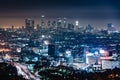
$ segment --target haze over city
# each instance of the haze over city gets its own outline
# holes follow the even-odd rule
[[[74,22],[75,20],[79,20],[81,26],[85,26],[88,24],[90,24],[97,28],[98,27],[100,27],[105,28],[107,23],[113,23],[118,29],[120,25],[119,20],[120,22],[120,14],[119,16],[120,11],[120,7],[119,5],[120,1],[118,0],[117,1],[111,0],[75,0],[74,1],[72,0],[71,1],[67,0],[50,0],[52,1],[46,0],[18,0],[20,1],[12,0],[1,0],[0,3],[0,26],[3,27],[10,27],[13,25],[16,27],[20,27],[25,25],[24,20],[27,18],[32,18],[35,20],[35,24],[39,24],[40,22],[41,15],[45,15],[45,18],[48,19],[52,20],[53,18],[54,20],[58,17],[65,17],[69,20],[67,21]]]

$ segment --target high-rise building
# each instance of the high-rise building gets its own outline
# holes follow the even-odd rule
[[[89,23],[86,27],[85,32],[90,32],[90,33],[94,31],[94,29]]]
[[[40,31],[41,29],[41,27],[38,23],[37,25],[37,31]]]
[[[50,19],[47,23],[47,27],[51,27],[51,22]]]
[[[76,59],[75,62],[87,63],[86,62],[86,56],[87,48],[85,46],[81,46],[80,45],[79,50],[75,50],[72,52],[76,54],[74,54]]]
[[[43,14],[41,17],[41,27],[44,28],[45,28],[45,16]]]
[[[74,30],[77,31],[79,26],[79,21],[75,21],[75,25]]]
[[[29,18],[28,18],[26,19],[25,20],[25,24],[26,30],[30,32],[34,30],[34,20],[33,20]]]
[[[12,24],[12,30],[14,33],[14,26]]]
[[[67,18],[63,18],[63,28],[66,28],[67,26],[67,20],[66,22]]]
[[[51,56],[55,56],[55,45],[53,44],[49,44],[48,47],[48,55]]]
[[[111,33],[118,32],[112,23],[108,23],[110,24],[107,24],[107,30],[109,34]]]
[[[52,24],[51,24],[53,28],[57,28],[56,22],[57,23],[56,21],[53,21]]]
[[[61,18],[57,18],[57,28],[62,28],[62,19]]]
[[[68,28],[67,29],[71,31],[75,30],[74,29],[74,25],[72,23],[68,23]]]

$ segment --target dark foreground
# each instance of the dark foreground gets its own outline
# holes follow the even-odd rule
[[[40,67],[35,67],[35,71],[38,70],[38,74],[40,78],[40,80],[120,80],[120,69],[116,68],[112,70],[106,70],[102,72],[88,72],[81,70],[77,71],[70,67],[62,66],[48,68],[44,67],[45,68],[38,66]],[[18,75],[18,71],[17,71],[16,67],[11,64],[7,63],[0,63],[0,80],[27,80],[27,79],[25,79],[23,75]],[[28,80],[32,80],[33,79],[29,79]]]

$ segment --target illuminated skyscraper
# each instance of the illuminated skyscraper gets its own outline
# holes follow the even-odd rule
[[[79,21],[75,21],[75,25],[74,30],[77,31],[79,26]]]
[[[67,23],[66,19],[68,18],[63,18],[63,28],[66,28],[67,27]]]
[[[79,21],[76,21],[75,24],[77,26],[79,26]]]
[[[44,28],[45,28],[45,16],[43,14],[41,17],[41,27]]]
[[[57,28],[62,28],[62,19],[61,18],[57,18]]]
[[[29,18],[28,18],[26,19],[25,20],[25,24],[26,30],[30,32],[34,30],[34,20],[33,20]]]

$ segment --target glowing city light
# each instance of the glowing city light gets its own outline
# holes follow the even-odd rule
[[[66,52],[65,52],[67,57],[71,56],[71,51],[70,50],[66,50]]]
[[[46,39],[44,42],[45,45],[48,45],[49,43],[48,39],[47,41]]]
[[[71,51],[67,50],[66,53],[67,54],[71,54]]]
[[[1,52],[10,52],[10,49],[1,48],[0,51]]]
[[[6,44],[5,42],[1,42],[0,45],[2,45],[2,46]]]
[[[42,38],[45,38],[45,35],[42,35]]]
[[[21,48],[17,48],[16,52],[17,51],[19,54],[21,52]]]
[[[40,51],[38,48],[34,48],[32,49],[34,53],[38,54]]]
[[[75,25],[78,26],[79,25],[79,21],[75,21]]]
[[[8,60],[12,57],[10,55],[6,54],[4,57],[4,59]]]
[[[101,54],[106,52],[104,51],[106,50],[101,49],[99,51]]]
[[[40,17],[44,18],[46,16],[43,15]]]
[[[97,55],[99,54],[98,51],[95,51],[94,54]]]

